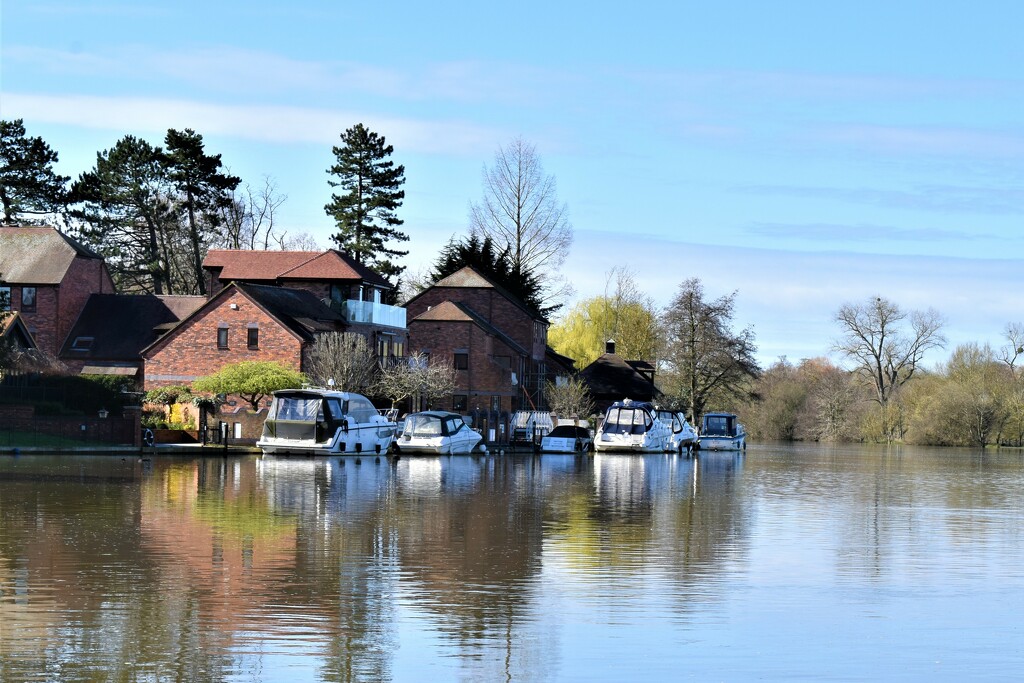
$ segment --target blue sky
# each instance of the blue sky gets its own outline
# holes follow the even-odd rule
[[[322,207],[331,198],[326,171],[340,132],[359,121],[386,137],[406,171],[405,228],[412,238],[407,266],[415,272],[431,261],[447,238],[466,231],[469,204],[481,198],[481,172],[499,146],[519,135],[535,145],[569,210],[577,239],[565,268],[580,298],[602,293],[609,269],[625,264],[657,304],[666,304],[685,277],[700,277],[712,297],[738,290],[736,324],[755,326],[761,362],[826,355],[837,330],[830,317],[841,304],[882,295],[907,308],[935,308],[946,317],[950,348],[929,358],[936,363],[957,343],[975,341],[999,346],[1004,325],[1023,320],[1024,195],[1024,2],[781,2],[561,3],[469,4],[313,2],[64,2],[5,0],[0,15],[0,117],[23,118],[30,134],[43,136],[60,154],[60,171],[74,177],[93,166],[96,154],[129,133],[159,143],[168,127],[195,129],[235,174],[257,187],[269,175],[286,196],[278,223],[294,232],[310,232],[328,247],[332,226]]]

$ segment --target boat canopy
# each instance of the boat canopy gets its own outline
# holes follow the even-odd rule
[[[608,409],[602,431],[607,434],[643,434],[652,426],[652,418],[648,409],[642,404],[622,405],[616,404]]]

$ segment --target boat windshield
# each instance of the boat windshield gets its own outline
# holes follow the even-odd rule
[[[650,417],[645,410],[634,408],[612,408],[608,410],[603,431],[608,434],[643,434],[651,424]]]
[[[706,416],[704,423],[704,434],[712,436],[731,436],[730,418],[723,416]]]
[[[295,397],[279,397],[275,399],[276,408],[275,419],[282,420],[304,421],[311,422],[323,419],[321,398]]]
[[[420,437],[431,437],[440,436],[442,424],[440,418],[436,416],[422,415],[413,415],[406,419],[404,434]]]

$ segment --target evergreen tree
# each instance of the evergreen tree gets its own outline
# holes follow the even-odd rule
[[[3,210],[4,223],[12,223],[23,213],[47,213],[57,211],[65,200],[66,193],[65,186],[70,178],[55,174],[53,167],[59,157],[41,137],[27,138],[22,118],[12,121],[0,120],[0,200]]]
[[[98,153],[95,169],[81,175],[72,188],[72,202],[78,205],[72,214],[85,222],[79,236],[104,257],[121,291],[140,291],[164,294],[173,290],[166,252],[171,243],[167,233],[176,227],[169,202],[170,190],[164,166],[161,162],[162,150],[141,139],[129,135],[121,139],[112,149]]]
[[[209,242],[213,240],[221,219],[220,211],[231,204],[234,191],[241,179],[221,172],[221,155],[206,155],[202,136],[189,129],[182,131],[169,129],[165,139],[166,150],[161,157],[169,180],[179,195],[180,206],[187,220],[188,238],[194,282],[194,290],[200,294],[206,293],[202,264]]]
[[[357,124],[340,136],[344,145],[331,148],[337,160],[327,171],[338,180],[329,180],[330,186],[340,188],[340,193],[332,194],[332,202],[325,206],[326,213],[335,219],[338,230],[332,239],[359,263],[369,266],[387,278],[397,278],[405,268],[393,263],[392,258],[405,256],[409,251],[400,251],[386,245],[390,242],[406,242],[410,237],[396,228],[404,223],[395,213],[404,200],[404,166],[395,164],[389,158],[393,151],[393,146],[385,144],[385,138],[370,131],[361,124]]]
[[[546,317],[559,306],[544,307],[541,297],[542,287],[537,277],[530,271],[522,271],[514,265],[509,247],[499,251],[491,237],[474,234],[460,240],[453,237],[442,250],[434,264],[431,277],[435,282],[465,267],[470,266],[518,298],[537,314]]]

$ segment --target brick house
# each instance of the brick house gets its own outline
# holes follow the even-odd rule
[[[348,325],[342,313],[327,305],[307,290],[243,283],[233,283],[221,289],[194,312],[141,352],[145,365],[145,390],[163,386],[185,384],[216,372],[226,365],[244,361],[274,361],[297,371],[302,370],[318,333],[348,330]],[[257,439],[265,417],[266,404],[254,415],[243,401],[232,399],[220,409],[219,419],[233,425],[234,438]]]
[[[190,315],[206,302],[206,297],[198,296],[142,294],[138,295],[94,294],[86,301],[85,306],[60,351],[59,358],[72,372],[89,375],[115,375],[133,378],[136,389],[141,389],[145,384],[142,350],[151,345],[183,319]]]
[[[548,321],[517,298],[468,265],[436,283],[407,302],[410,348],[453,363],[457,372],[457,385],[449,408],[464,413],[488,411],[493,419],[521,409],[534,410],[547,408],[542,385],[554,374],[571,373],[571,360],[557,354],[546,345]]]
[[[348,324],[347,331],[362,333],[381,357],[404,356],[407,341],[405,309],[390,304],[394,299],[394,286],[376,272],[357,262],[344,252],[332,249],[320,252],[302,251],[269,251],[211,250],[204,259],[203,268],[207,277],[207,291],[214,295],[231,282],[240,282],[305,290],[341,313]]]
[[[71,238],[51,227],[2,225],[0,229],[0,289],[9,295],[9,305],[12,310],[18,311],[41,352],[56,358],[91,294],[110,294],[115,292],[115,287],[102,257]]]

